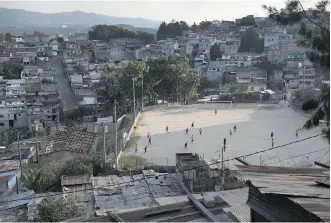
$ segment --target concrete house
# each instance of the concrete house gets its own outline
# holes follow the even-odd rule
[[[299,88],[302,89],[314,88],[315,86],[316,75],[315,70],[313,66],[299,65],[298,70],[299,84]]]

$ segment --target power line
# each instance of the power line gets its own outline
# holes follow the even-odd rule
[[[295,156],[293,156],[280,160],[281,161],[289,160],[295,158],[303,156],[314,153],[328,149],[331,149],[329,148],[330,147],[321,149],[306,153]],[[267,163],[267,165],[270,165],[278,162],[280,161],[275,161],[277,162]]]
[[[331,32],[327,29],[328,28],[323,27],[317,23],[316,23],[310,19],[307,15],[305,10],[302,5],[300,1],[297,1],[300,5],[303,11],[305,18],[309,21],[323,30],[329,33]]]
[[[311,136],[306,138],[288,143],[284,144],[283,145],[267,149],[256,152],[249,154],[243,156],[245,157],[251,156],[253,155],[275,149],[280,148],[293,144],[317,137],[322,135],[324,134],[319,134],[317,135]],[[102,188],[113,186],[119,186],[119,185],[131,183],[139,181],[146,180],[146,178],[142,178],[142,179],[131,180],[131,181],[119,183],[117,184],[111,184],[101,187],[93,188],[89,189],[79,190],[71,192],[61,193],[63,196],[63,194],[67,194],[81,192],[85,191],[96,190]],[[223,161],[218,161],[205,165],[208,166],[214,165],[220,163]],[[44,197],[57,196],[61,194],[51,194],[53,195],[39,196],[38,198]],[[236,160],[236,158],[232,158],[230,159],[224,160],[223,162],[227,162],[231,161]],[[188,169],[186,170],[193,170],[201,168],[202,167],[193,167]],[[23,200],[30,200],[30,198],[26,199],[19,199],[11,200],[10,202],[14,201]],[[167,175],[171,175],[168,173],[166,174],[162,174],[158,177],[161,177]],[[9,201],[2,201],[4,202],[0,202],[0,204],[2,203],[6,203]],[[176,172],[170,174],[177,174],[178,172],[177,170]],[[155,177],[150,177],[151,179]]]

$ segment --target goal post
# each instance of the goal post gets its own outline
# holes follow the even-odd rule
[[[205,107],[206,109],[206,104],[209,103],[230,103],[231,109],[233,106],[233,102],[231,101],[204,101]]]

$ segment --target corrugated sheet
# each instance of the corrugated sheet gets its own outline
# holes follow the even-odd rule
[[[230,207],[223,208],[224,210],[229,212],[230,211],[239,221],[244,222],[249,222],[250,220],[250,209],[246,204],[246,203],[248,196],[248,188],[242,188],[238,189],[224,191],[214,192],[206,192],[203,194],[214,196],[212,197],[219,196],[224,200],[224,201],[230,205]],[[189,201],[186,195],[182,196],[178,196],[166,197],[155,198],[159,205],[166,205],[178,203],[187,202]],[[199,200],[203,198],[202,197],[201,194],[193,194],[194,197]]]
[[[288,198],[302,206],[304,208],[314,213],[322,219],[327,222],[331,221],[330,220],[330,200],[328,199],[308,198],[292,198],[290,197]]]
[[[329,221],[330,215],[330,188],[316,185],[316,181],[320,181],[322,182],[326,180],[325,168],[302,168],[280,167],[258,166],[247,166],[237,165],[238,169],[239,177],[245,180],[250,180],[254,186],[259,188],[262,193],[281,194],[286,196],[300,205],[307,210],[315,214],[322,219]]]
[[[70,176],[62,176],[61,185],[64,186],[74,185],[91,184],[93,179],[92,177],[92,174],[84,174],[86,175]]]

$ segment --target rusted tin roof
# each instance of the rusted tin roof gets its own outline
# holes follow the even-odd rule
[[[61,183],[62,186],[81,185],[84,184],[92,184],[92,180],[93,180],[92,174],[84,174],[86,175],[69,176],[62,176]]]
[[[325,174],[326,170],[325,168],[295,168],[287,167],[253,166],[249,166],[237,165],[239,178],[246,180],[250,180],[254,186],[256,186],[262,193],[275,194],[279,194],[287,196],[288,198],[297,203],[307,210],[315,214],[325,221],[330,221],[330,188],[326,186],[320,186],[315,182],[322,182],[329,181],[328,176]]]

